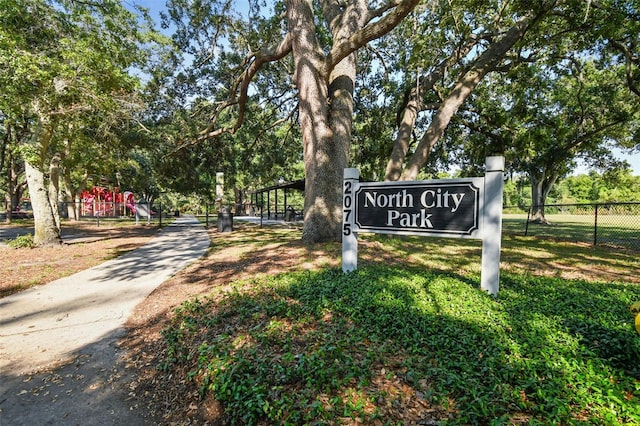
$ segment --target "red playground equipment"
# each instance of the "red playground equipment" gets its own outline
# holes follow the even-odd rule
[[[118,188],[111,189],[100,187],[95,187],[90,190],[83,191],[81,194],[80,216],[116,217],[129,216],[135,214],[136,208],[133,192],[127,191],[120,193]]]

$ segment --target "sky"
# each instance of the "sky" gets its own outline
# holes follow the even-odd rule
[[[624,158],[630,163],[633,171],[633,175],[640,176],[640,152],[637,152],[632,155],[627,155],[622,158]]]
[[[632,154],[626,153],[618,149],[613,149],[614,156],[619,159],[626,160],[630,164],[632,171],[632,175],[636,176],[640,176],[640,152],[636,152]],[[580,163],[576,169],[573,174],[576,175],[584,174],[588,174],[590,170],[584,164]]]
[[[148,8],[153,18],[156,22],[157,27],[160,28],[160,11],[165,10],[166,0],[125,0],[125,4],[136,4]],[[632,170],[632,174],[636,176],[640,176],[640,152],[636,152],[632,154],[626,153],[620,150],[614,150],[614,154],[616,158],[626,160],[630,165]],[[581,163],[574,172],[575,175],[582,174],[589,174],[589,168],[585,165]],[[246,4],[246,0],[238,0],[240,10],[242,6]]]
[[[640,176],[640,152],[636,152],[633,154],[620,154],[620,158],[627,160],[630,164],[633,171],[633,175]]]

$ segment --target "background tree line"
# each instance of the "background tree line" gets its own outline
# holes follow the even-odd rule
[[[91,2],[68,0],[52,1],[0,0],[0,110],[3,159],[1,163],[9,205],[13,207],[26,186],[33,210],[34,222],[34,242],[40,245],[59,244],[61,240],[58,201],[74,201],[89,182],[99,185],[105,182],[116,184],[120,175],[126,176],[131,155],[142,140],[132,135],[138,131],[139,115],[144,106],[139,75],[151,62],[153,49],[159,38],[146,14],[129,11],[118,1],[110,0]]]
[[[593,171],[588,174],[573,175],[560,179],[549,193],[547,200],[548,204],[579,204],[602,203],[640,202],[640,176],[634,176],[627,170],[612,173],[602,174]],[[504,194],[504,202],[505,208],[516,207],[528,209],[531,205],[531,189],[529,179],[525,176],[516,176],[511,178],[505,183]]]

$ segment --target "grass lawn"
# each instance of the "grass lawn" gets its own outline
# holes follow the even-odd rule
[[[640,266],[637,252],[606,250],[580,244],[506,235],[503,240],[501,288],[497,300],[479,290],[480,243],[476,241],[362,235],[359,270],[344,275],[335,261],[340,253],[339,243],[302,247],[299,231],[241,225],[231,234],[213,234],[212,260],[217,252],[237,252],[238,271],[259,266],[254,273],[241,276],[223,289],[211,274],[221,264],[205,259],[199,264],[201,282],[209,280],[213,293],[188,300],[177,309],[163,332],[163,347],[158,363],[162,375],[173,383],[184,383],[206,403],[220,404],[222,413],[213,420],[239,424],[562,424],[640,424],[640,340],[627,307],[640,299]],[[288,268],[264,266],[286,252]],[[196,275],[193,269],[184,277]]]
[[[505,214],[503,218],[503,227],[506,232],[519,235],[524,235],[526,230],[528,236],[589,243],[603,246],[628,248],[640,250],[640,215],[631,215],[599,214],[597,220],[597,230],[595,224],[595,218],[592,212],[591,214],[548,214],[544,216],[550,221],[549,225],[530,223],[527,230],[526,222],[527,214]]]

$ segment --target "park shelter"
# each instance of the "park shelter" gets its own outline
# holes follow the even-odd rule
[[[302,214],[303,206],[289,206],[288,195],[290,190],[295,190],[304,192],[305,188],[305,179],[295,181],[278,183],[278,184],[262,188],[249,192],[252,208],[257,209],[256,213],[266,213],[268,219],[278,219],[278,217],[284,218],[287,207],[291,207],[295,210],[297,214]]]

